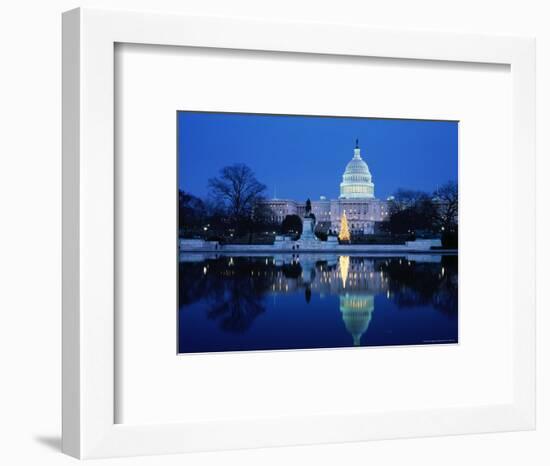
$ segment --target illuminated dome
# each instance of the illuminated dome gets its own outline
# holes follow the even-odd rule
[[[347,330],[353,338],[353,342],[355,346],[359,346],[362,336],[367,330],[371,320],[374,309],[374,295],[367,295],[347,294],[340,296],[340,309],[345,326]]]
[[[347,165],[343,176],[343,180],[340,186],[340,198],[349,199],[374,198],[374,185],[372,181],[372,176],[366,163],[361,157],[359,145],[357,139],[353,158]]]

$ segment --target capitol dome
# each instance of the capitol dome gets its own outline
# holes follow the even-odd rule
[[[357,139],[353,158],[347,165],[343,176],[343,180],[340,186],[340,198],[345,199],[349,199],[374,198],[374,184],[372,181],[372,176],[366,163],[361,157],[359,145]]]
[[[370,295],[346,294],[340,297],[340,309],[345,326],[353,339],[354,346],[360,346],[362,336],[368,329],[374,310],[374,296]]]

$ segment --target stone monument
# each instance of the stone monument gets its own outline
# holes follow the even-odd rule
[[[314,233],[315,223],[315,218],[311,211],[311,201],[308,199],[306,203],[306,212],[303,221],[302,234],[296,244],[301,248],[319,248],[321,243]]]

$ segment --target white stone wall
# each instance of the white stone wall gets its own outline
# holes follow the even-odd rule
[[[293,200],[274,199],[264,201],[264,205],[265,205],[272,210],[273,214],[272,220],[276,222],[281,223],[287,215],[293,215],[298,214],[298,209],[297,202]]]
[[[312,201],[312,211],[315,216],[317,222],[331,222],[331,201],[327,200],[320,200],[316,201]]]
[[[345,209],[348,221],[348,225],[352,233],[361,234],[370,234],[374,232],[374,227],[375,223],[387,220],[389,216],[388,210],[389,206],[387,201],[376,199],[339,199],[327,200],[326,199],[311,201],[312,206],[312,211],[316,218],[316,222],[330,222],[330,229],[339,233],[341,217]],[[282,200],[275,199],[266,201],[266,205],[270,207],[274,213],[273,221],[281,223],[287,215],[298,215],[303,218],[305,214],[305,202],[297,202],[293,200]]]
[[[388,202],[376,199],[339,199],[331,201],[331,229],[340,231],[341,218],[345,210],[348,223],[348,227],[351,233],[357,233],[370,234],[374,232],[374,227],[375,223],[387,220],[388,216]]]

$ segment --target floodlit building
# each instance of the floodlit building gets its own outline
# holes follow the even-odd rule
[[[341,220],[344,210],[348,223],[348,227],[351,234],[369,234],[374,232],[374,227],[377,222],[383,222],[389,218],[389,212],[388,201],[375,198],[375,187],[372,175],[367,164],[361,156],[361,151],[357,140],[352,159],[348,163],[345,168],[340,185],[340,196],[336,199],[327,199],[322,195],[319,200],[311,200],[312,212],[315,216],[317,224],[335,233],[339,233]],[[263,203],[273,211],[272,221],[282,222],[287,215],[298,215],[303,218],[305,214],[305,201],[299,201],[287,199],[269,199]]]

